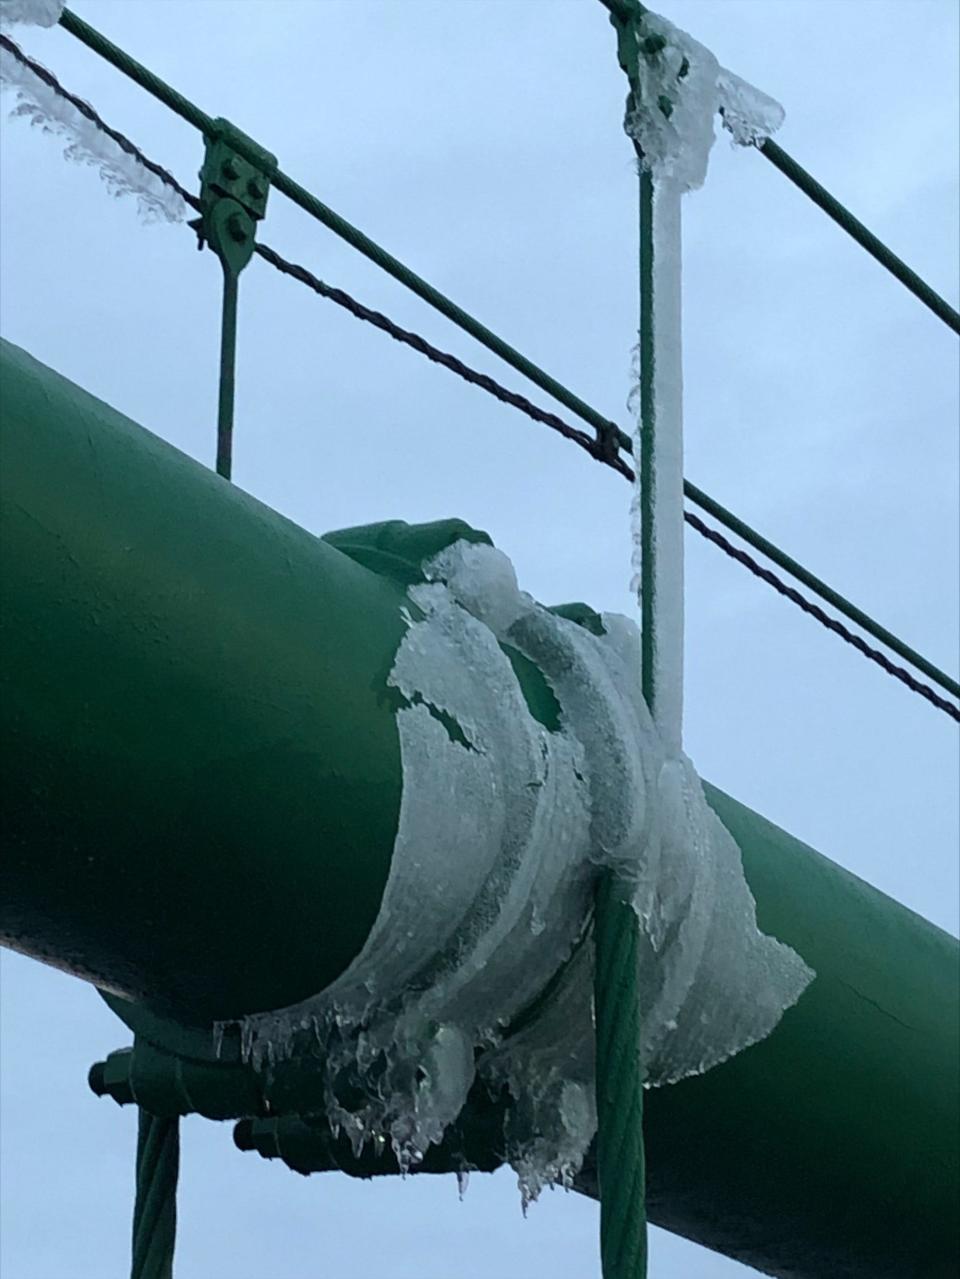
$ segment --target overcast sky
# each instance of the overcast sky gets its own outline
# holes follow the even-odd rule
[[[624,423],[637,309],[636,182],[621,124],[624,89],[610,25],[596,0],[77,0],[77,11],[214,115],[225,115],[278,154],[284,169],[592,403]],[[705,189],[685,200],[686,474],[947,669],[958,667],[957,339],[759,156],[719,140]],[[628,612],[627,485],[559,439],[255,262],[242,278],[235,481],[314,532],[393,516],[419,522],[455,514],[487,530],[516,563],[521,585],[546,602],[578,599]],[[702,775],[941,926],[957,932],[958,752],[956,725],[688,533],[686,746]],[[935,0],[663,0],[664,13],[787,107],[781,143],[956,306],[958,268],[957,3]],[[213,460],[220,268],[183,227],[140,226],[131,200],[112,201],[92,171],[63,162],[58,144],[17,121],[4,124],[2,160],[2,334],[198,459]],[[599,1277],[595,1203],[549,1192],[523,1222],[512,1174],[474,1178],[461,1205],[453,1178],[358,1182],[337,1176],[305,1178],[232,1148],[231,1127],[193,1119],[184,1124],[177,1279],[373,1278]],[[136,1116],[89,1094],[87,1066],[130,1038],[89,986],[7,952],[3,959],[3,1279],[111,1279],[127,1270]],[[544,397],[276,194],[262,236],[277,249],[517,388]],[[61,31],[21,30],[21,43],[189,187],[203,155],[199,136]],[[747,1274],[743,1267],[654,1230],[652,1279]]]

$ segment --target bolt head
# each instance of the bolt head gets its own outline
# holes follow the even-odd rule
[[[248,228],[244,219],[238,213],[234,213],[228,218],[226,226],[229,236],[236,242],[240,244],[244,243],[249,239]]]

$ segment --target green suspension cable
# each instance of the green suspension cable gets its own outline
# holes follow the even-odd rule
[[[138,1107],[138,1138],[136,1162],[136,1194],[133,1223],[131,1279],[172,1279],[176,1232],[176,1195],[179,1167],[179,1120],[175,1118],[159,1118]]]
[[[775,564],[829,603],[850,620],[928,676],[934,682],[955,697],[960,698],[960,682],[943,671],[785,552],[690,481],[684,481],[684,491],[687,498]]]
[[[596,1152],[600,1205],[600,1242],[603,1279],[643,1279],[647,1272],[647,1236],[645,1202],[645,1159],[642,1128],[643,1106],[643,1064],[640,1058],[640,1020],[637,984],[638,960],[638,920],[632,902],[632,885],[621,880],[614,871],[603,874],[595,898],[594,943],[595,954],[594,1003],[596,1054],[596,1098],[598,1125]]]
[[[225,269],[223,286],[220,370],[219,380],[216,473],[229,481],[232,474],[232,464],[237,322],[238,288],[238,275]]]
[[[647,1272],[646,1170],[643,1131],[643,1083],[646,1068],[642,1055],[639,976],[639,920],[633,906],[634,884],[624,870],[612,868],[602,874],[595,896],[594,942],[595,1090],[597,1113],[597,1174],[600,1204],[600,1243],[602,1279],[645,1279]],[[640,455],[636,461],[640,524],[641,686],[643,696],[656,721],[658,642],[672,642],[674,635],[660,636],[657,623],[658,549],[656,540],[657,468],[655,382],[655,191],[651,175],[641,169],[639,201],[640,219]],[[611,5],[613,23],[618,32],[621,60],[633,93],[635,69],[624,53],[634,30],[633,20],[640,12]],[[682,534],[682,494],[677,494],[681,538]]]
[[[772,139],[768,138],[758,148],[762,155],[779,170],[938,317],[956,333],[960,334],[960,314],[930,286],[910,268]]]

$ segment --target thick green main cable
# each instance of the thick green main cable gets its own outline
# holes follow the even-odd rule
[[[859,244],[935,314],[955,332],[960,334],[960,314],[894,253],[772,139],[768,139],[759,147],[760,153],[788,178]]]
[[[632,452],[632,440],[609,420],[499,338],[280,171],[273,178],[273,185],[441,312],[539,387],[625,451]],[[952,695],[960,697],[960,684],[815,576],[691,482],[685,480],[684,491],[687,498],[757,550],[830,602],[833,606]],[[59,23],[69,32],[157,98],[194,127],[208,135],[214,131],[214,120],[69,10],[64,10]],[[245,157],[259,166],[260,153]],[[237,140],[237,149],[243,151],[242,140]]]

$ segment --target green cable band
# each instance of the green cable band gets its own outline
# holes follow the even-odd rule
[[[136,1195],[133,1224],[131,1279],[171,1279],[176,1235],[176,1195],[179,1166],[179,1118],[159,1118],[138,1107],[138,1138],[136,1164]]]

